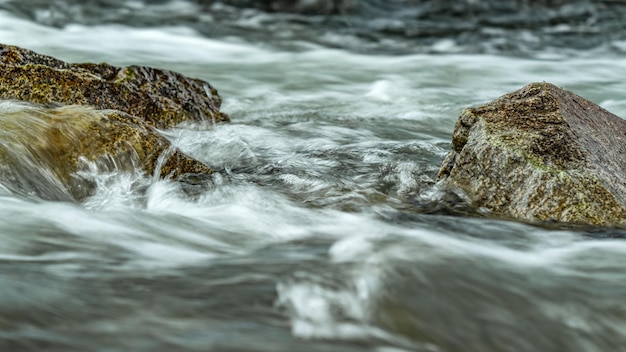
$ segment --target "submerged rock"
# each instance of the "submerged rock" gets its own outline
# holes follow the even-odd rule
[[[100,109],[115,109],[140,118],[158,128],[171,127],[184,121],[211,121],[218,122],[228,120],[227,116],[219,111],[221,100],[215,88],[205,81],[189,78],[175,72],[140,66],[117,67],[106,64],[72,64],[22,48],[0,44],[0,99],[11,99],[48,104],[52,103],[90,105]]]
[[[553,221],[582,224],[615,225],[626,223],[626,121],[585,99],[548,83],[534,83],[481,107],[466,109],[456,123],[452,139],[452,150],[445,159],[439,172],[439,179],[444,186],[458,188],[464,191],[476,208],[497,216],[535,222]]]
[[[209,174],[213,171],[202,163],[174,149],[168,141],[140,119],[119,111],[111,110],[97,110],[91,107],[75,105],[51,108],[21,102],[0,100],[0,183],[17,193],[28,193],[48,200],[81,200],[90,195],[94,186],[91,179],[81,176],[81,171],[112,172],[141,172],[149,176],[153,175],[165,178],[179,178],[187,174]]]

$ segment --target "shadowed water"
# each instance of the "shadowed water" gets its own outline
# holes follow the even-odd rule
[[[626,48],[624,44],[626,5],[623,1],[599,0],[317,0],[208,0],[144,1],[98,0],[87,3],[77,0],[5,0],[0,3],[0,9],[6,9],[16,16],[54,27],[81,25],[122,24],[148,28],[156,26],[182,26],[193,29],[204,36],[214,38],[237,37],[246,41],[284,49],[299,50],[308,43],[369,53],[502,53],[520,56],[543,54],[571,54],[590,49],[623,54]]]
[[[14,9],[16,2],[0,2],[14,13],[0,11],[0,40],[68,60],[149,65],[175,70],[209,81],[224,99],[222,110],[231,116],[231,124],[184,125],[161,132],[179,148],[218,170],[207,187],[154,179],[133,169],[82,169],[79,175],[97,185],[95,192],[83,202],[53,202],[19,192],[5,180],[0,187],[0,350],[14,351],[622,351],[626,342],[626,273],[626,233],[623,229],[538,226],[466,216],[458,198],[439,193],[434,182],[439,165],[447,152],[454,123],[463,107],[479,105],[533,81],[549,81],[581,95],[625,117],[626,61],[617,53],[576,50],[526,52],[525,58],[486,54],[364,54],[321,46],[304,38],[296,51],[252,41],[247,37],[205,36],[188,17],[174,24],[147,22],[135,27],[125,16],[90,24],[78,19],[50,28]],[[193,2],[160,4],[182,11]],[[15,158],[29,159],[16,149],[4,149]],[[45,169],[29,169],[29,177],[45,175]],[[6,111],[0,111],[0,125],[9,118]],[[2,132],[4,146],[10,137]]]

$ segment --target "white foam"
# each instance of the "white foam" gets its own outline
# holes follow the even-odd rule
[[[371,88],[365,96],[383,101],[391,101],[392,99],[390,92],[393,86],[389,80],[380,80],[373,83]]]
[[[458,52],[462,50],[462,48],[458,46],[455,40],[451,39],[443,39],[438,41],[437,41],[433,44],[431,48],[433,52],[440,53],[451,53]]]
[[[136,28],[120,25],[87,26],[75,24],[68,25],[63,28],[56,28],[44,26],[14,16],[4,11],[0,11],[0,36],[5,44],[13,44],[71,61],[91,61],[123,64],[153,62],[196,62],[201,61],[206,63],[227,59],[232,62],[246,61],[250,57],[269,60],[269,53],[253,46],[218,40],[203,38],[190,28],[182,27]]]
[[[276,303],[289,309],[292,321],[292,333],[296,336],[302,338],[324,338],[357,339],[371,337],[388,338],[388,334],[383,331],[368,324],[367,320],[370,313],[367,301],[361,300],[350,291],[334,290],[312,283],[304,281],[296,283],[279,284],[277,289],[279,297]]]

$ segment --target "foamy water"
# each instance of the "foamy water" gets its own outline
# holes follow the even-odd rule
[[[324,47],[304,41],[291,51],[237,37],[208,38],[189,27],[134,27],[128,24],[45,26],[0,10],[0,40],[67,60],[147,65],[171,69],[209,81],[224,99],[222,110],[231,116],[231,124],[184,125],[162,132],[177,147],[218,170],[207,187],[190,189],[137,172],[83,170],[81,174],[97,183],[96,192],[82,203],[44,201],[0,187],[0,345],[6,351],[563,351],[620,351],[626,340],[625,231],[616,229],[542,228],[516,223],[452,215],[433,182],[440,163],[447,152],[454,123],[462,108],[486,102],[533,81],[549,81],[579,94],[625,117],[626,60],[619,56],[546,52],[531,58],[491,55],[454,54],[453,46],[439,46],[447,55],[409,54],[405,55],[363,54]]]

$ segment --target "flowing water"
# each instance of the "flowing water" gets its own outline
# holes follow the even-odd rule
[[[626,116],[626,60],[617,49],[624,45],[616,39],[592,48],[537,47],[519,56],[518,50],[493,52],[466,50],[445,38],[401,55],[356,42],[346,49],[308,39],[301,24],[286,45],[279,32],[257,33],[250,23],[281,15],[246,9],[227,35],[210,35],[221,28],[198,30],[198,23],[197,1],[160,2],[150,11],[138,0],[109,8],[91,25],[83,14],[100,9],[90,2],[65,17],[32,0],[33,16],[17,10],[17,2],[0,0],[0,42],[17,45],[72,62],[106,62],[117,65],[136,64],[172,69],[211,82],[224,99],[222,110],[231,116],[231,124],[185,125],[162,132],[174,145],[218,170],[208,188],[190,190],[176,183],[129,171],[83,172],[97,184],[96,192],[82,203],[47,201],[0,186],[0,351],[545,351],[626,351],[626,231],[620,229],[537,226],[468,216],[459,199],[437,191],[436,172],[449,149],[450,135],[462,108],[487,102],[533,81],[548,81],[573,91],[622,116]],[[152,19],[137,26],[128,15],[135,10]],[[415,46],[410,38],[397,42]]]

